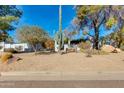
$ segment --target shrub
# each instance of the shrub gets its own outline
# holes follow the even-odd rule
[[[86,57],[92,57],[92,53],[90,49],[86,51]]]
[[[87,42],[81,42],[79,45],[80,49],[81,47],[81,52],[82,52],[86,53],[86,57],[92,57],[92,53],[90,47],[91,49],[91,45],[90,41],[85,41]]]
[[[88,41],[86,42],[81,42],[79,45],[80,48],[83,49],[90,49],[91,45],[92,44]]]
[[[93,49],[92,51],[92,55],[106,55],[110,53],[100,50]]]
[[[86,50],[82,49],[81,52],[86,53],[88,55],[108,55],[110,53],[100,50],[95,50],[97,49],[90,50],[86,49],[88,50],[84,49]]]
[[[81,52],[85,53],[86,55],[86,57],[92,57],[92,55],[108,55],[109,53],[102,50],[90,49],[91,48],[91,44],[88,40],[87,42],[83,42],[79,44],[80,49],[81,47]]]
[[[5,48],[4,51],[6,52],[15,53],[19,53],[13,48]]]
[[[5,62],[9,59],[13,57],[12,53],[9,52],[7,53],[2,54],[1,59],[2,62]]]
[[[54,41],[52,40],[47,40],[45,43],[45,48],[50,49],[54,49]]]

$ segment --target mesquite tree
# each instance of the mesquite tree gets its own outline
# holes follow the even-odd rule
[[[45,30],[37,26],[32,26],[26,25],[24,26],[23,26],[17,29],[17,37],[19,41],[27,43],[31,45],[35,53],[36,51],[37,53],[37,46],[38,44],[42,44],[45,40],[49,38],[48,35]]]
[[[80,29],[83,30],[85,26],[86,27],[90,30],[84,32],[93,38],[93,48],[98,49],[99,49],[99,45],[100,33],[100,27],[102,26],[108,29],[110,29],[114,26],[112,25],[117,25],[118,28],[121,28],[122,24],[120,27],[121,21],[123,19],[123,15],[122,17],[124,9],[123,6],[102,6],[96,5],[98,6],[89,5],[87,6],[78,6],[76,7],[77,15],[78,20],[80,21],[78,25],[80,25]],[[94,34],[89,33],[91,32],[92,30]]]

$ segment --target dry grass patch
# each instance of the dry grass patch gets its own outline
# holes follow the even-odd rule
[[[1,60],[1,62],[5,63],[6,62],[11,58],[13,57],[12,53],[8,52],[4,53],[3,53],[0,58]]]

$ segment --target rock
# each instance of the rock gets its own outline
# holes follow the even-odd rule
[[[110,45],[103,45],[101,49],[101,50],[109,53],[115,50],[115,47],[114,47]]]
[[[106,51],[104,52],[108,52],[111,53],[109,52],[116,53],[120,53],[121,51],[121,49],[113,47],[114,46],[109,45],[105,45],[103,46],[102,46],[101,50]]]
[[[22,58],[18,57],[14,57],[10,58],[7,62],[8,64],[19,61],[20,60],[22,60]]]
[[[117,48],[115,49],[119,54],[121,51],[121,49]]]
[[[116,49],[115,49],[111,52],[114,53],[118,53]]]
[[[114,53],[120,53],[121,51],[121,49],[117,48],[116,48],[111,52]]]

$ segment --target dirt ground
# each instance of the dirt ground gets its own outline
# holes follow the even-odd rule
[[[124,71],[124,52],[120,52],[122,53],[115,53],[107,55],[94,55],[91,57],[85,57],[87,56],[83,53],[70,53],[61,55],[56,53],[55,54],[45,55],[35,55],[32,53],[26,53],[17,54],[13,55],[22,58],[22,60],[8,64],[4,64],[0,62],[0,72],[15,71],[49,71],[66,72],[74,72],[97,71]]]

